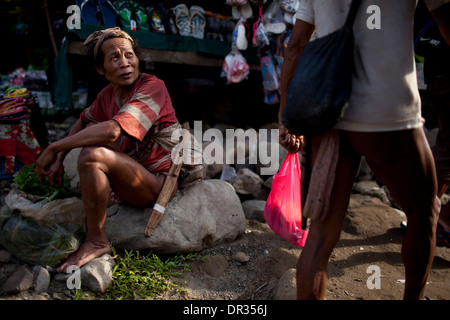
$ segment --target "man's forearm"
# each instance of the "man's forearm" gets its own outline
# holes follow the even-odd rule
[[[53,143],[48,147],[55,153],[63,153],[64,155],[72,149],[87,146],[106,145],[117,140],[121,134],[121,129],[118,123],[113,120],[102,122],[92,126],[84,127],[84,126],[80,119],[74,126],[67,137]]]

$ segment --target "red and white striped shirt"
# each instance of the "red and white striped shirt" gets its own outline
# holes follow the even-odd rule
[[[165,86],[164,82],[153,75],[143,74],[135,84],[128,98],[121,104],[111,84],[102,90],[98,95],[96,99],[91,105],[83,111],[79,118],[86,122],[101,122],[111,120],[116,120],[126,134],[122,137],[120,143],[121,151],[129,155],[133,154],[135,159],[151,172],[155,172],[167,171],[170,167],[171,162],[170,151],[148,138],[162,129],[174,124],[178,122],[169,94]],[[142,158],[143,151],[146,157]]]

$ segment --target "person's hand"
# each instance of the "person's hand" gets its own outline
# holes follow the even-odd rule
[[[285,148],[288,152],[293,153],[295,153],[300,152],[303,146],[303,136],[298,137],[290,133],[287,128],[283,125],[279,123],[279,142],[281,146]]]
[[[56,162],[57,157],[57,153],[52,152],[49,147],[40,154],[36,161],[36,166],[35,171],[36,173],[41,179],[52,174],[51,166]]]
[[[63,186],[64,168],[62,160],[59,160],[59,156],[56,161],[50,166],[50,172],[48,176],[50,185],[53,187],[61,187]]]

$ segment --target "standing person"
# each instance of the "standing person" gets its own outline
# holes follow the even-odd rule
[[[354,25],[355,55],[350,104],[344,116],[332,130],[336,130],[339,137],[339,152],[329,157],[337,157],[337,169],[325,218],[311,221],[308,239],[297,263],[297,293],[299,299],[323,299],[327,281],[327,267],[329,258],[339,238],[349,201],[354,180],[359,167],[361,156],[365,157],[376,178],[387,186],[392,195],[402,207],[408,219],[408,225],[401,251],[405,267],[405,284],[404,299],[423,299],[426,281],[431,267],[435,249],[437,217],[441,203],[437,197],[437,183],[433,157],[424,133],[413,51],[413,20],[416,0],[387,2],[379,0],[368,1],[362,0]],[[315,30],[318,39],[342,27],[346,19],[351,0],[300,0],[296,23],[292,32],[284,58],[281,80],[281,93],[279,119],[280,144],[290,152],[298,152],[305,142],[313,171],[319,169],[314,167],[315,158],[324,135],[297,137],[289,132],[282,123],[282,112],[286,103],[286,92],[304,48],[309,42]],[[379,9],[380,28],[368,29],[367,22],[370,15],[365,12],[369,5],[376,5]],[[438,0],[443,4],[446,0]]]
[[[91,260],[111,251],[111,246],[105,233],[106,209],[111,195],[121,200],[137,206],[153,206],[161,190],[172,161],[170,151],[157,142],[161,134],[180,127],[168,93],[164,83],[153,75],[139,73],[138,44],[125,32],[117,28],[110,28],[92,33],[84,43],[89,49],[97,71],[111,83],[101,91],[90,107],[84,110],[67,137],[51,144],[44,150],[36,162],[36,172],[40,177],[49,176],[50,182],[61,183],[64,171],[63,164],[64,156],[74,148],[82,148],[78,161],[82,199],[87,216],[87,235],[80,247],[57,270],[65,272],[69,265],[82,266]]]
[[[418,43],[415,51],[425,58],[424,65],[424,79],[427,86],[427,90],[431,98],[431,108],[438,120],[438,133],[435,146],[432,149],[435,161],[438,183],[438,196],[441,198],[448,188],[450,181],[450,31],[445,29],[445,24],[441,23],[440,31],[436,21],[450,21],[450,4],[433,11],[433,18],[429,13],[425,16],[432,22]],[[437,231],[437,244],[450,247],[450,202],[442,206],[439,216]]]

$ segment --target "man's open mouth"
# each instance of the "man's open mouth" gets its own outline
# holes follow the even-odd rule
[[[128,73],[124,73],[119,76],[126,79],[128,79],[132,76],[133,72],[126,72]]]

